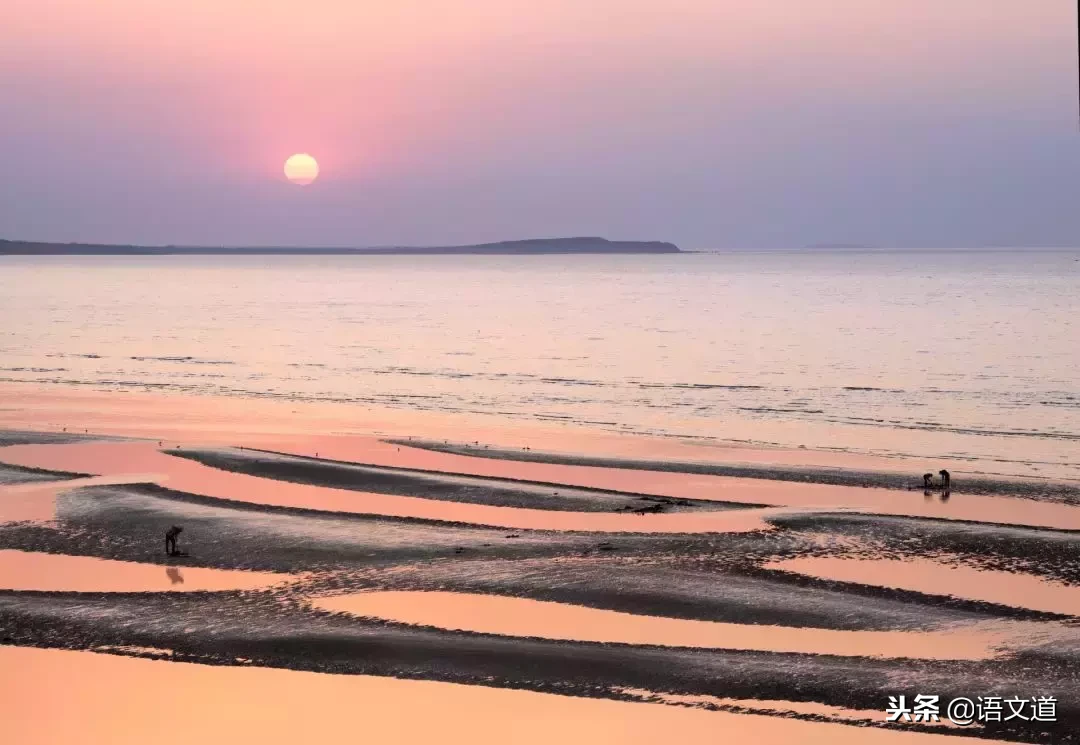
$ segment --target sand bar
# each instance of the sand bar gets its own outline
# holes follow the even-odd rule
[[[95,442],[78,444],[9,446],[0,450],[0,460],[22,466],[115,475],[152,472],[166,474],[171,488],[209,496],[283,506],[302,506],[314,509],[455,521],[510,528],[618,532],[738,532],[767,529],[768,511],[742,510],[708,514],[689,513],[650,515],[555,513],[550,511],[458,504],[282,482],[214,469],[160,452],[156,442]],[[948,502],[924,498],[921,492],[777,482],[753,479],[493,460],[395,446],[372,438],[349,438],[348,449],[364,463],[634,492],[666,497],[776,505],[792,511],[820,511],[855,510],[879,514],[937,518],[1080,530],[1080,507],[999,497],[956,495]],[[321,457],[339,457],[338,453],[317,451]]]
[[[956,493],[946,502],[936,496],[927,499],[920,490],[910,491],[774,481],[760,479],[488,459],[398,446],[372,438],[349,437],[336,438],[324,437],[311,444],[312,450],[302,450],[294,444],[272,443],[269,447],[296,454],[358,462],[500,478],[521,479],[603,489],[646,493],[665,497],[775,505],[802,511],[856,510],[870,513],[1080,530],[1080,507],[1022,499]],[[662,515],[667,518],[711,519],[701,515]]]
[[[1080,616],[1080,586],[1072,586],[1030,575],[948,564],[928,559],[867,559],[840,557],[800,557],[768,563],[765,568],[789,571],[825,579],[886,587],[988,602],[1046,612]]]
[[[984,659],[995,656],[995,650],[1031,631],[1028,624],[997,622],[930,632],[845,631],[698,621],[624,613],[567,604],[501,596],[447,592],[388,591],[359,593],[318,599],[314,605],[320,609],[417,625],[521,637],[683,647],[714,648],[835,655],[930,659]]]
[[[0,459],[20,465],[39,463],[81,464],[88,472],[118,476],[134,472],[163,474],[171,489],[207,496],[275,506],[296,507],[327,511],[439,520],[505,528],[571,531],[676,533],[741,532],[770,529],[764,518],[776,510],[730,510],[721,512],[645,515],[567,512],[458,503],[290,483],[223,471],[160,452],[156,442],[94,442],[68,445],[17,445],[0,450]]]
[[[670,741],[687,743],[750,742],[762,745],[821,742],[831,745],[915,745],[950,742],[940,735],[718,712],[667,705],[565,697],[549,694],[432,682],[235,667],[215,667],[78,652],[0,647],[0,670],[19,670],[19,676],[0,676],[0,718],[10,739],[23,745],[50,745],[74,741],[86,745],[139,745],[160,739],[164,726],[177,741],[210,745],[257,742],[265,745],[343,741],[350,733],[363,742],[436,742],[445,745],[548,745],[552,742],[588,742],[594,745],[649,745]],[[64,681],[61,716],[55,696],[57,681]]]
[[[165,481],[167,477],[163,474],[151,474],[129,474],[110,476],[100,476],[70,480],[28,483],[11,486],[0,486],[0,524],[7,522],[30,521],[44,522],[53,520],[56,515],[56,497],[66,490],[89,486],[117,485]]]

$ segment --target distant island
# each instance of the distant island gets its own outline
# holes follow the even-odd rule
[[[598,237],[570,237],[515,240],[478,244],[447,246],[395,246],[339,248],[187,246],[155,246],[33,242],[0,240],[0,255],[307,255],[471,255],[606,254],[661,254],[682,253],[674,243],[655,241],[613,241]]]

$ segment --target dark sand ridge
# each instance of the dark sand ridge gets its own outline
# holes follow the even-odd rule
[[[46,482],[73,479],[86,478],[88,474],[34,468],[0,463],[0,486],[40,482]]]
[[[315,589],[325,594],[371,589],[446,589],[556,600],[601,608],[705,620],[847,629],[890,629],[933,628],[950,623],[1009,618],[1049,619],[1053,615],[903,591],[831,582],[756,568],[774,558],[816,554],[816,542],[791,531],[722,535],[598,535],[528,531],[510,534],[483,527],[260,506],[181,493],[153,485],[83,487],[57,496],[56,524],[17,523],[0,526],[0,547],[155,563],[176,563],[161,554],[162,525],[185,524],[186,565],[275,571],[350,570],[327,578]]]
[[[1031,575],[1008,572],[995,572],[927,559],[899,559],[836,557],[804,557],[769,563],[765,568],[795,572],[825,579],[876,585],[936,594],[953,595],[1010,604],[1042,611],[1065,614],[1080,618],[1080,586],[1049,582]]]
[[[58,650],[0,647],[0,668],[20,671],[18,686],[10,686],[0,698],[0,720],[5,722],[5,734],[21,745],[52,745],[71,742],[114,745],[139,745],[161,739],[162,723],[175,720],[177,712],[199,712],[182,720],[183,741],[193,743],[262,743],[266,745],[337,742],[343,732],[362,732],[362,741],[381,743],[437,743],[445,745],[545,745],[556,742],[587,742],[593,745],[647,745],[674,740],[687,745],[723,742],[753,742],[757,745],[828,742],[832,745],[941,745],[937,735],[881,728],[865,728],[744,713],[746,706],[718,704],[726,710],[712,711],[713,698],[699,708],[641,703],[642,693],[627,690],[634,701],[589,699],[496,688],[360,676],[337,676],[264,668],[211,666]],[[62,717],[46,706],[57,697],[57,681],[63,681]],[[817,712],[817,705],[794,704],[802,712]],[[288,706],[267,707],[267,701],[286,701]],[[163,677],[169,682],[168,696],[161,694]],[[417,716],[417,701],[423,701],[423,716]]]
[[[863,488],[813,483],[684,473],[673,470],[639,470],[512,460],[508,458],[481,458],[389,444],[384,441],[359,441],[345,447],[326,439],[321,444],[339,458],[354,462],[393,466],[404,463],[412,468],[498,478],[519,478],[566,485],[640,492],[673,497],[786,506],[786,511],[817,513],[844,510],[883,515],[894,515],[1080,530],[1080,508],[1061,503],[956,493],[946,500],[940,492],[924,497],[922,490]],[[693,525],[707,516],[682,514],[650,519],[684,520],[681,525]],[[295,454],[294,447],[281,443],[273,448]],[[745,511],[723,514],[748,516],[753,512]],[[775,511],[764,515],[771,521]]]
[[[1080,532],[1069,530],[1038,529],[988,523],[881,515],[835,514],[776,515],[769,520],[779,528],[818,535],[821,544],[814,554],[856,556],[863,558],[912,558],[945,556],[976,568],[1028,573],[1065,583],[1080,584]]]
[[[1055,733],[1068,734],[1080,714],[1080,697],[1069,666],[1035,652],[989,661],[935,661],[655,647],[516,638],[415,627],[316,611],[305,604],[285,602],[278,592],[180,594],[0,593],[0,632],[8,644],[75,649],[142,647],[173,650],[175,659],[233,666],[240,657],[254,665],[346,674],[369,674],[519,688],[591,697],[623,697],[620,691],[630,688],[669,693],[816,702],[853,709],[878,710],[888,696],[918,688],[948,697],[999,694],[1003,691],[1054,691],[1058,698],[1059,723],[1000,723],[963,734],[1040,743]]]
[[[162,562],[163,525],[181,524],[186,529],[181,541],[192,549],[185,564],[285,571],[352,566],[359,562],[431,559],[487,549],[498,555],[548,555],[591,550],[604,541],[603,536],[557,532],[525,531],[510,533],[503,529],[457,523],[265,505],[214,498],[172,490],[153,484],[83,487],[66,491],[56,496],[56,528],[30,523],[0,525],[0,541],[15,541],[8,546],[33,549],[37,540],[45,551],[62,544],[61,552],[84,553],[132,561]],[[625,544],[627,539],[617,535],[614,540]],[[642,536],[642,541],[657,540],[651,536]],[[82,550],[68,551],[81,543]]]
[[[441,523],[359,516],[355,521],[328,521],[323,511],[267,507],[251,503],[213,499],[146,486],[89,491],[93,499],[76,498],[86,490],[65,495],[58,503],[66,505],[64,516],[81,515],[95,522],[102,542],[114,545],[112,557],[139,561],[156,552],[161,524],[208,519],[199,532],[205,536],[229,536],[218,545],[202,548],[202,557],[213,551],[225,566],[290,570],[300,566],[348,566],[360,559],[401,559],[463,554],[482,557],[548,555],[613,550],[673,555],[704,550],[723,557],[725,572],[736,566],[749,570],[770,559],[830,552],[827,548],[790,536],[756,536],[747,541],[721,540],[709,534],[661,540],[657,534],[624,539],[620,534],[604,537],[528,531],[523,538],[506,539],[511,533],[465,525],[449,530],[435,530]],[[951,521],[847,515],[808,515],[771,517],[774,523],[820,533],[835,524],[838,535],[853,525],[878,543],[874,552],[919,556],[910,547],[922,534],[933,537],[930,553],[948,552],[975,564],[1015,571],[1019,569],[1060,579],[1077,553],[1075,535],[1063,532],[962,524]],[[27,525],[28,536],[20,546],[35,549],[37,541],[58,541],[56,536]],[[266,557],[267,545],[284,545],[291,553],[288,559]],[[151,516],[150,525],[138,527],[132,515],[141,511]],[[245,515],[247,528],[238,532],[231,520],[238,514]],[[122,554],[116,545],[118,536],[127,536],[130,545]],[[282,519],[290,515],[308,518],[300,521]],[[259,556],[266,560],[261,564],[251,563]]]
[[[824,716],[831,721],[842,720],[857,722],[864,725],[863,732],[874,732],[866,727],[876,725],[880,727],[881,713],[874,710],[854,710],[808,702],[774,701],[751,699],[737,699],[722,697],[684,695],[676,694],[659,694],[650,691],[635,689],[624,689],[623,692],[643,702],[664,703],[687,707],[726,711],[733,710],[742,713],[769,713],[775,716],[788,717],[800,719],[799,715]],[[947,721],[939,723],[945,728],[955,726]]]
[[[765,530],[771,525],[765,519],[788,513],[851,510],[865,513],[931,517],[1080,530],[1080,507],[1002,497],[961,495],[947,502],[923,498],[922,493],[878,488],[859,489],[829,485],[651,471],[529,463],[500,459],[473,458],[414,448],[401,448],[370,438],[361,438],[365,463],[448,472],[469,476],[504,478],[663,496],[675,499],[785,505],[773,508],[651,514],[608,512],[574,512],[505,507],[320,487],[267,479],[216,469],[159,452],[152,442],[92,443],[61,445],[28,445],[6,448],[6,461],[41,468],[84,470],[114,475],[133,473],[161,473],[176,490],[262,504],[309,507],[322,510],[430,519],[496,526],[510,530],[522,528],[620,533],[625,532],[711,533]]]
[[[30,444],[67,444],[97,440],[114,440],[119,438],[88,433],[62,432],[51,432],[24,430],[0,429],[0,447]]]
[[[1076,640],[1080,632],[1039,623],[999,622],[966,625],[963,629],[947,628],[934,631],[847,631],[688,620],[595,609],[585,606],[485,594],[438,591],[369,591],[315,599],[314,608],[418,626],[518,637],[655,646],[758,651],[865,657],[962,660],[984,660],[1009,650],[1031,647],[1034,634],[1051,644],[1058,636]]]
[[[830,530],[827,525],[836,525],[835,533],[842,534],[852,526],[858,526],[863,535],[886,543],[874,548],[874,552],[906,552],[917,557],[920,553],[909,550],[914,542],[923,541],[930,552],[948,552],[978,566],[1014,571],[1021,570],[1070,581],[1070,571],[1075,574],[1077,552],[1074,535],[1066,532],[1023,529],[1006,529],[999,526],[960,523],[956,521],[861,516],[857,515],[773,515],[770,522],[815,531]],[[454,552],[467,552],[476,547],[483,555],[499,555],[498,541],[482,541],[477,548],[476,541],[460,536],[455,538]],[[600,543],[586,540],[574,542],[575,550],[585,551],[601,549]],[[772,543],[774,558],[782,558],[788,555],[783,545]],[[331,549],[318,554],[332,566],[336,560]],[[357,553],[358,548],[351,544],[342,547],[351,557]],[[754,566],[755,562],[744,556],[741,561],[742,566]],[[174,515],[169,518],[177,522],[185,515]],[[187,494],[188,501],[197,501],[199,497]],[[610,544],[610,548],[628,548],[621,544]],[[670,544],[669,552],[677,551],[677,544]],[[390,550],[384,541],[379,551]],[[312,553],[308,550],[306,561],[312,561]],[[164,458],[167,462],[176,463],[176,459]],[[370,557],[378,551],[368,551]],[[989,543],[994,550],[986,550]]]
[[[1013,606],[1000,596],[997,602],[964,599],[961,587],[954,590],[956,597],[881,586],[871,582],[844,582],[783,571],[743,567],[714,561],[714,555],[695,564],[692,553],[689,560],[651,557],[611,559],[595,556],[581,560],[556,559],[504,560],[487,558],[397,567],[393,573],[340,574],[320,580],[315,588],[324,593],[342,594],[367,589],[416,591],[449,590],[553,601],[593,608],[682,619],[803,628],[846,630],[932,630],[952,625],[1007,619],[1070,620],[1068,616]]]
[[[153,442],[90,443],[16,446],[5,449],[5,460],[27,466],[92,470],[105,475],[140,473],[158,474],[177,490],[260,505],[307,508],[325,511],[467,523],[509,530],[526,529],[620,533],[689,533],[740,532],[769,529],[763,517],[778,510],[745,509],[664,514],[633,514],[629,512],[574,512],[506,507],[439,500],[307,485],[267,479],[207,467],[195,461],[168,455],[159,451]]]
[[[45,432],[18,430],[0,430],[0,458],[2,458],[4,447],[17,445],[40,444],[68,444],[80,442],[87,442],[102,438],[93,435],[85,434]],[[4,485],[51,481],[67,479],[85,478],[90,474],[29,467],[0,462],[0,485]]]
[[[210,467],[266,478],[324,487],[496,506],[583,512],[679,512],[761,508],[769,505],[708,500],[692,500],[537,482],[346,462],[253,449],[169,449],[166,454],[189,459]]]
[[[357,526],[368,518],[348,514],[338,515],[195,496],[154,498],[171,506],[154,506],[137,517],[129,504],[101,504],[98,496],[80,500],[76,490],[58,498],[58,526],[22,525],[0,528],[0,536],[24,547],[48,544],[48,550],[162,560],[157,527],[162,519],[171,521],[176,503],[225,509],[234,515],[215,514],[214,521],[197,527],[191,547],[198,549],[189,561],[234,567],[261,561],[266,568],[337,567],[343,570],[298,589],[308,593],[349,592],[405,579],[423,589],[462,589],[470,582],[488,582],[497,594],[515,594],[521,585],[547,585],[551,592],[576,591],[585,606],[602,607],[613,597],[626,604],[656,602],[672,586],[678,584],[682,602],[692,610],[695,594],[700,594],[698,615],[710,619],[727,612],[737,622],[777,623],[769,617],[783,612],[797,624],[812,625],[817,617],[836,617],[849,628],[860,628],[845,607],[862,609],[882,600],[877,618],[886,629],[891,610],[895,619],[891,627],[928,628],[955,621],[994,618],[1053,618],[1044,614],[1024,613],[986,603],[965,603],[934,596],[767,572],[756,568],[769,558],[819,554],[842,549],[819,543],[824,523],[809,523],[810,535],[791,529],[735,535],[629,535],[607,536],[521,531],[521,538],[504,540],[505,545],[525,539],[525,544],[506,553],[498,543],[473,551],[467,546],[441,549],[433,555],[417,555],[408,543],[431,541],[425,531],[433,527],[472,530],[475,526],[411,519],[376,519],[369,532],[382,535],[387,523],[410,528],[387,544]],[[986,680],[1015,687],[1002,693],[1023,693],[1047,681],[1030,679],[1032,671],[1074,669],[1074,651],[1037,649],[1001,662],[983,673]],[[867,533],[854,536],[901,550],[912,527],[940,521],[880,519],[864,515],[803,516],[806,520],[859,517]],[[1015,553],[1034,553],[1033,572],[1054,551],[1038,547],[1038,541],[1066,547],[1072,538],[1067,532],[1003,528],[1001,545],[1031,544]],[[910,677],[889,680],[897,689],[936,687],[939,678],[953,679],[940,668],[913,666]],[[244,603],[258,603],[261,597],[302,603],[302,594],[246,593]],[[971,525],[942,521],[941,530],[960,528],[958,541],[971,543],[970,556],[978,556],[978,541],[962,537]],[[344,523],[337,528],[278,518],[325,518]],[[740,588],[739,579],[758,580],[759,594],[780,598],[771,606],[743,581]],[[637,683],[628,687],[716,694]],[[811,694],[802,700],[823,701],[816,692],[819,678],[812,674]],[[675,657],[664,674],[676,676],[682,657]],[[122,527],[126,514],[138,524],[132,531]],[[204,609],[203,627],[219,613]],[[992,536],[1001,526],[978,526]],[[648,580],[635,585],[631,577],[648,574]],[[1022,681],[1011,672],[1017,664],[1022,666]],[[883,698],[864,708],[880,711]],[[996,545],[991,541],[984,555],[991,558]],[[99,608],[87,608],[88,616],[107,612]],[[141,492],[144,487],[103,490]],[[907,622],[896,610],[907,605]],[[872,625],[870,610],[860,620]],[[811,656],[816,664],[833,658]],[[405,560],[407,565],[388,566],[388,562]],[[213,544],[204,543],[203,536],[215,536]],[[574,542],[579,537],[587,540],[584,548]],[[605,542],[613,551],[601,550],[599,542]],[[936,541],[952,541],[947,532]],[[793,699],[787,694],[762,697]],[[1059,692],[1057,679],[1048,690]],[[672,582],[677,569],[682,582]],[[548,660],[563,653],[546,653]],[[742,695],[725,690],[722,696]],[[667,605],[679,605],[671,596]],[[832,605],[819,603],[826,596]],[[552,691],[561,684],[550,681]],[[168,644],[137,645],[164,647]]]
[[[466,456],[540,463],[682,473],[842,486],[911,490],[922,489],[921,474],[814,467],[800,467],[777,465],[647,460],[472,446],[459,443],[445,443],[416,439],[388,439],[391,444]],[[994,479],[983,476],[954,474],[954,493],[987,496],[1004,496],[1080,505],[1080,484],[1048,480]],[[927,470],[937,471],[931,465]]]
[[[650,574],[642,595],[654,605],[667,588],[679,583],[683,602],[692,608],[694,595],[712,586],[712,600],[698,601],[702,616],[715,618],[714,610],[726,608],[736,622],[756,617],[756,623],[776,623],[769,616],[782,612],[797,622],[800,611],[809,616],[836,617],[850,629],[860,626],[845,612],[843,595],[848,592],[847,607],[862,609],[875,605],[871,598],[884,600],[877,618],[885,628],[891,612],[897,620],[899,607],[908,606],[908,627],[921,627],[910,619],[922,618],[922,628],[935,626],[926,619],[943,623],[980,618],[1052,618],[1043,614],[1018,613],[992,604],[966,603],[915,593],[801,578],[793,579],[776,572],[776,581],[762,582],[772,574],[752,567],[769,557],[795,555],[822,550],[811,536],[801,536],[791,530],[743,534],[585,536],[538,532],[540,539],[523,530],[520,538],[503,540],[504,545],[526,540],[520,549],[516,544],[507,554],[498,543],[486,548],[491,554],[444,548],[434,554],[416,554],[410,542],[421,542],[425,548],[432,540],[429,529],[473,530],[477,527],[408,519],[364,518],[349,514],[337,515],[172,493],[149,495],[143,492],[147,487],[97,487],[70,492],[58,497],[58,527],[54,529],[33,525],[0,527],[1,540],[23,544],[15,547],[49,544],[48,550],[162,561],[157,528],[163,520],[171,522],[178,504],[182,519],[200,519],[200,515],[186,511],[191,507],[220,508],[230,514],[201,515],[214,520],[191,528],[198,537],[191,546],[197,555],[185,560],[233,567],[261,562],[265,568],[299,569],[303,567],[336,566],[346,570],[306,585],[306,592],[354,591],[401,579],[408,573],[412,583],[427,583],[427,589],[452,589],[485,578],[493,585],[503,584],[502,595],[514,585],[542,585],[546,574],[549,588],[565,592],[572,571],[583,585],[571,589],[592,602],[585,604],[601,608],[610,597],[633,603],[636,593],[631,577]],[[664,668],[659,679],[644,671],[636,671],[634,681],[626,682],[626,675],[612,678],[628,687],[699,694],[809,700],[849,706],[851,693],[824,686],[818,666],[836,658],[810,655],[813,665],[792,667],[790,661],[776,667],[784,669],[785,687],[777,691],[770,675],[747,678],[746,671],[732,670],[727,674],[739,676],[743,683],[728,686],[726,676],[716,676],[717,688],[708,690],[664,683],[680,676],[682,652],[664,662],[654,657],[652,665]],[[1074,663],[1070,652],[1034,650],[1017,657],[1018,662],[1002,659],[979,674],[987,681],[1014,687],[1009,693],[1045,686],[1056,693],[1064,689],[1058,680],[1033,679],[1034,671],[1071,669]],[[519,682],[499,676],[488,684],[536,686],[584,695],[608,695],[606,666],[593,680],[581,679],[582,670],[564,682],[559,660],[566,653],[576,658],[582,646],[569,642],[548,642],[542,653],[544,669],[554,668],[541,682]],[[881,685],[873,704],[856,708],[880,709],[885,696],[916,687],[933,686],[937,692],[960,691],[955,695],[972,695],[967,691],[982,690],[955,680],[955,663],[942,663],[942,667],[901,666]],[[96,623],[123,626],[128,615],[100,616],[117,612],[111,605],[123,599],[112,596],[93,606],[66,607],[59,619],[49,616],[45,628],[96,617]],[[395,660],[386,664],[389,674],[432,678],[431,670],[417,670],[415,658],[433,654],[431,647],[417,650],[410,642],[404,650],[392,647],[384,651]],[[234,615],[234,610],[205,607],[189,616],[187,628],[203,629],[213,636],[218,618]],[[282,601],[303,603],[301,595],[276,593],[247,593],[241,596],[245,605],[257,605],[267,597],[266,607],[279,607]],[[296,664],[283,659],[283,651],[264,639],[256,625],[251,632],[261,637],[259,642],[232,639],[240,649],[251,644],[271,646],[281,665],[261,656],[255,663],[291,667]],[[116,644],[173,648],[165,639],[153,644],[145,636],[120,642],[131,629],[108,630]],[[760,595],[778,598],[771,607],[743,582],[741,597],[731,589],[739,584],[736,569],[759,579]],[[684,579],[693,572],[681,570],[683,582],[673,583],[670,568],[691,566],[698,562],[697,582]],[[338,670],[340,657],[364,656],[365,652],[349,646],[321,669]],[[403,525],[409,528],[388,542],[382,542],[388,525]],[[133,490],[140,499],[149,498],[168,505],[140,506],[127,500]],[[530,659],[511,658],[517,677],[532,666]],[[300,630],[319,644],[333,644],[322,631]],[[21,592],[20,601],[61,596]],[[477,635],[438,632],[451,638],[476,639]],[[115,503],[106,495],[122,491],[128,495]],[[605,540],[614,551],[600,551],[597,540]],[[1029,537],[1054,531],[1014,531]],[[392,567],[385,562],[411,560],[409,565]],[[216,655],[212,661],[228,661],[247,654],[241,652],[226,660]],[[777,656],[766,653],[728,653],[762,655],[776,661]],[[265,621],[276,626],[280,619],[275,614]],[[462,667],[453,654],[448,666]],[[624,660],[611,666],[638,664],[633,660]],[[375,522],[366,531],[358,527],[367,521]],[[499,640],[516,647],[522,640]],[[374,624],[380,628],[401,628],[393,624]],[[583,548],[574,542],[578,537],[588,541]],[[833,604],[821,606],[821,597],[828,597]],[[158,624],[151,613],[144,623]],[[203,542],[203,535],[215,537],[212,543]],[[898,690],[882,693],[889,683]],[[214,641],[228,646],[230,637]],[[862,680],[849,676],[849,686]],[[1026,739],[1032,739],[1030,726],[1026,726]],[[304,642],[296,642],[295,649],[303,649]],[[803,690],[798,699],[791,690]],[[317,523],[296,518],[317,518]],[[531,557],[525,562],[508,559]],[[589,693],[599,682],[600,690]],[[859,668],[865,661],[853,660]],[[884,533],[891,531],[886,521]],[[533,574],[525,570],[531,563]],[[576,670],[577,658],[570,667]],[[467,666],[458,674],[467,674]]]
[[[34,481],[9,485],[0,485],[0,523],[28,521],[39,522],[49,522],[56,518],[56,500],[60,494],[73,489],[89,486],[152,483],[160,479],[161,474],[123,474],[125,475],[95,476],[57,480]]]

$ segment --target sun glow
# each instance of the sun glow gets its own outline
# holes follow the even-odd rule
[[[307,185],[315,181],[319,173],[319,166],[314,157],[305,153],[291,155],[284,163],[284,172],[287,179],[292,183],[299,185]]]

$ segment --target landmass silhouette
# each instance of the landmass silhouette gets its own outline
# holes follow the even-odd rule
[[[674,243],[657,241],[614,241],[599,237],[569,237],[512,240],[489,243],[443,246],[316,247],[312,248],[281,246],[161,246],[39,242],[0,240],[0,255],[354,255],[389,254],[425,255],[456,254],[608,254],[681,253]]]

